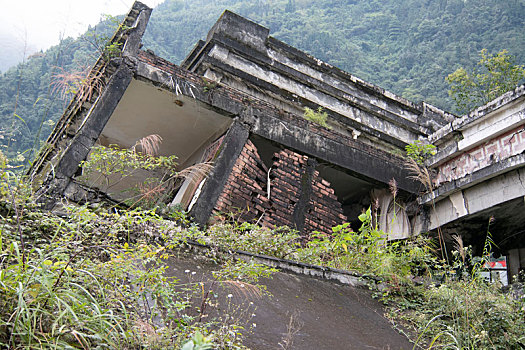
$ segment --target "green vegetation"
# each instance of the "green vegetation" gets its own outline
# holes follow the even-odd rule
[[[199,163],[180,171],[176,171],[176,155],[164,156],[157,155],[162,139],[157,133],[139,139],[131,148],[123,149],[116,145],[109,145],[109,147],[98,145],[93,148],[87,160],[81,162],[82,174],[78,179],[83,183],[92,188],[96,188],[104,193],[110,194],[114,200],[125,198],[122,203],[131,208],[137,207],[150,208],[165,206],[168,198],[181,183],[179,179],[198,175],[204,178],[212,168],[210,163]],[[123,187],[120,191],[113,189],[126,181],[133,183],[135,185]]]
[[[102,24],[108,29],[101,31],[96,29],[87,31],[82,38],[92,46],[103,59],[107,61],[115,57],[119,57],[122,50],[122,43],[118,42],[111,42],[112,36],[116,30],[128,31],[131,28],[121,23],[121,18],[108,15],[103,15]]]
[[[168,256],[180,255],[184,237],[193,235],[191,229],[179,230],[173,221],[164,220],[151,211],[133,210],[109,213],[102,208],[92,209],[85,207],[65,206],[63,217],[38,210],[24,184],[3,174],[2,186],[10,188],[0,197],[0,214],[3,220],[0,229],[0,348],[50,348],[55,349],[78,348],[111,348],[115,349],[148,348],[155,349],[178,348],[191,349],[190,342],[199,350],[212,343],[214,348],[229,349],[241,349],[242,330],[250,318],[231,309],[228,321],[221,318],[203,318],[203,314],[217,305],[216,293],[223,287],[249,289],[251,297],[260,297],[263,292],[255,283],[260,276],[268,277],[274,270],[258,264],[232,261],[227,254],[213,257],[224,264],[214,272],[212,281],[198,279],[185,281],[166,275]]]
[[[161,139],[159,135],[154,134],[137,141],[135,145],[128,149],[123,149],[114,144],[107,147],[96,145],[91,152],[88,160],[82,162],[83,173],[81,179],[86,185],[97,188],[106,193],[121,182],[134,177],[141,171],[151,174],[131,188],[126,188],[128,198],[126,205],[133,207],[137,206],[150,207],[166,198],[160,194],[167,194],[172,192],[174,188],[174,182],[178,175],[175,170],[177,156],[154,156],[158,149]]]
[[[249,321],[240,314],[225,321],[219,317],[203,320],[202,315],[217,304],[210,296],[223,287],[248,288],[252,298],[264,295],[264,286],[258,285],[260,277],[269,277],[274,270],[262,265],[234,260],[228,252],[234,249],[354,271],[365,276],[376,297],[384,302],[392,322],[403,327],[411,339],[423,347],[465,349],[513,349],[525,341],[525,301],[503,293],[497,284],[488,284],[478,274],[490,257],[491,242],[489,234],[482,258],[472,258],[470,248],[464,248],[459,237],[452,265],[447,265],[435,256],[432,239],[423,235],[401,242],[386,243],[384,234],[375,225],[377,213],[369,209],[358,217],[362,226],[355,232],[347,223],[333,228],[332,232],[315,232],[305,241],[288,227],[272,230],[249,223],[219,223],[202,232],[186,219],[184,213],[172,213],[170,219],[162,219],[155,210],[127,209],[65,205],[61,216],[39,210],[32,197],[30,187],[9,169],[5,156],[1,170],[0,211],[2,218],[0,228],[0,345],[6,347],[43,348],[96,347],[131,348],[137,347],[199,349],[241,349],[243,326]],[[213,280],[185,282],[165,274],[168,256],[180,255],[188,239],[225,249],[211,249],[212,257],[222,265],[213,274]]]
[[[525,62],[525,38],[523,34],[525,6],[524,0],[481,0],[477,1],[447,0],[431,1],[399,0],[341,1],[337,0],[257,1],[223,0],[214,1],[200,0],[168,0],[154,10],[144,38],[145,47],[153,50],[160,56],[177,63],[183,59],[198,40],[203,38],[224,10],[229,9],[270,28],[271,35],[357,76],[416,102],[423,100],[447,110],[453,110],[453,100],[447,95],[448,85],[443,78],[462,66],[467,72],[474,68],[480,50],[487,48],[488,52],[498,52],[505,49],[519,62]],[[76,40],[67,38],[59,45],[30,57],[23,63],[5,72],[0,77],[0,129],[10,131],[0,142],[9,149],[5,152],[12,157],[25,152],[25,163],[31,159],[49,133],[75,89],[67,90],[62,95],[54,89],[54,83],[63,74],[81,73],[92,64],[103,46],[100,42],[116,29],[111,20],[107,20]]]
[[[405,148],[406,153],[407,157],[415,161],[418,165],[422,166],[427,159],[436,154],[436,147],[431,144],[423,144],[421,141],[417,140],[412,143],[408,144]]]
[[[475,68],[470,73],[463,68],[459,68],[454,72],[447,76],[446,80],[451,86],[449,93],[450,97],[455,101],[457,110],[463,113],[467,113],[471,110],[492,100],[506,92],[515,88],[525,77],[525,66],[521,65],[516,65],[514,57],[508,55],[508,50],[503,50],[495,55],[490,54],[485,48],[480,53],[481,58]]]
[[[316,111],[311,109],[307,107],[305,107],[303,117],[308,120],[312,122],[328,128],[327,121],[328,115],[326,111],[324,111],[322,107],[319,107]]]

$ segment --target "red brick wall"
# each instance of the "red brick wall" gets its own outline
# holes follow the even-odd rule
[[[316,171],[314,176],[313,185],[313,194],[310,203],[311,207],[306,217],[305,226],[305,231],[309,232],[313,231],[330,232],[332,227],[347,221],[347,217],[343,213],[342,207],[335,194],[334,190],[330,187],[330,183],[320,177],[318,172]]]
[[[263,225],[268,227],[285,226],[294,227],[293,214],[300,197],[301,189],[304,184],[308,157],[286,149],[275,153],[270,175],[271,182],[270,199],[267,198],[267,178],[268,170],[262,161],[254,144],[249,140],[242,151],[230,175],[223,191],[215,207],[216,211],[225,214],[233,213],[238,220],[245,221],[258,221]],[[312,189],[309,203],[305,215],[304,234],[315,230],[330,233],[332,227],[346,221],[342,208],[329,182],[320,177],[318,171],[315,171],[312,181]]]
[[[270,200],[271,212],[264,216],[263,225],[268,227],[283,226],[294,226],[292,217],[296,203],[298,203],[301,189],[301,175],[305,172],[307,157],[300,155],[289,150],[282,150],[274,155],[274,162],[272,166],[271,179],[271,196]]]
[[[216,211],[224,215],[234,214],[236,218],[242,221],[249,221],[258,220],[264,212],[268,210],[269,206],[269,202],[266,196],[266,181],[268,169],[264,164],[261,159],[254,144],[248,140],[235,164],[233,169],[215,207]]]

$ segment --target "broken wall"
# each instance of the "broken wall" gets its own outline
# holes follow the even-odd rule
[[[267,227],[289,226],[305,234],[315,231],[330,233],[333,226],[344,223],[347,219],[343,212],[342,205],[338,200],[329,182],[321,178],[315,168],[317,164],[316,160],[288,149],[284,149],[275,153],[273,157],[273,162],[270,169],[264,164],[254,143],[248,140],[235,164],[215,207],[215,213],[231,214],[241,221],[257,221]]]

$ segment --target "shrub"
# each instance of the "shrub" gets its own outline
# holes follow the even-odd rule
[[[209,244],[236,250],[241,250],[256,254],[262,254],[272,256],[279,258],[291,258],[300,246],[300,236],[294,231],[286,227],[280,227],[273,230],[246,222],[242,223],[223,223],[214,225],[210,227],[203,233],[196,237],[201,243]]]
[[[375,276],[398,283],[409,283],[412,278],[418,275],[427,275],[434,261],[432,244],[429,239],[422,236],[405,241],[389,242],[385,239],[386,235],[373,224],[371,208],[360,215],[361,226],[357,232],[353,231],[348,223],[334,227],[331,235],[315,232],[306,246],[298,251],[297,257],[301,260],[317,264],[355,271],[359,273]]]

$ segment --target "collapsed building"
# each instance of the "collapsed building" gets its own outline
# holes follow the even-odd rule
[[[96,145],[130,148],[140,139],[150,135],[160,135],[159,155],[177,155],[179,171],[197,164],[211,162],[214,166],[207,176],[197,173],[186,176],[170,194],[168,204],[186,210],[197,223],[204,224],[220,213],[235,213],[236,219],[255,222],[270,227],[286,225],[306,236],[312,231],[331,232],[332,226],[353,221],[366,208],[372,206],[379,212],[377,223],[390,240],[405,238],[440,227],[446,236],[456,233],[463,235],[467,243],[479,248],[483,244],[489,220],[495,219],[490,229],[500,253],[509,256],[509,271],[512,276],[525,266],[524,166],[525,134],[525,87],[520,87],[460,118],[424,102],[413,103],[317,59],[270,36],[268,29],[226,10],[203,41],[199,41],[180,66],[141,49],[141,40],[152,10],[137,1],[111,40],[122,52],[116,57],[101,56],[87,78],[91,88],[81,90],[68,106],[29,172],[46,207],[51,209],[61,197],[74,202],[97,201],[101,195],[99,187],[82,182],[82,164]],[[405,146],[416,141],[433,144],[439,150],[426,164],[433,174],[431,191],[413,177],[406,165]],[[106,196],[120,201],[126,198],[125,189],[133,182],[140,182],[156,174],[145,171],[126,182],[104,190]],[[327,114],[326,126],[303,118],[305,107]]]

